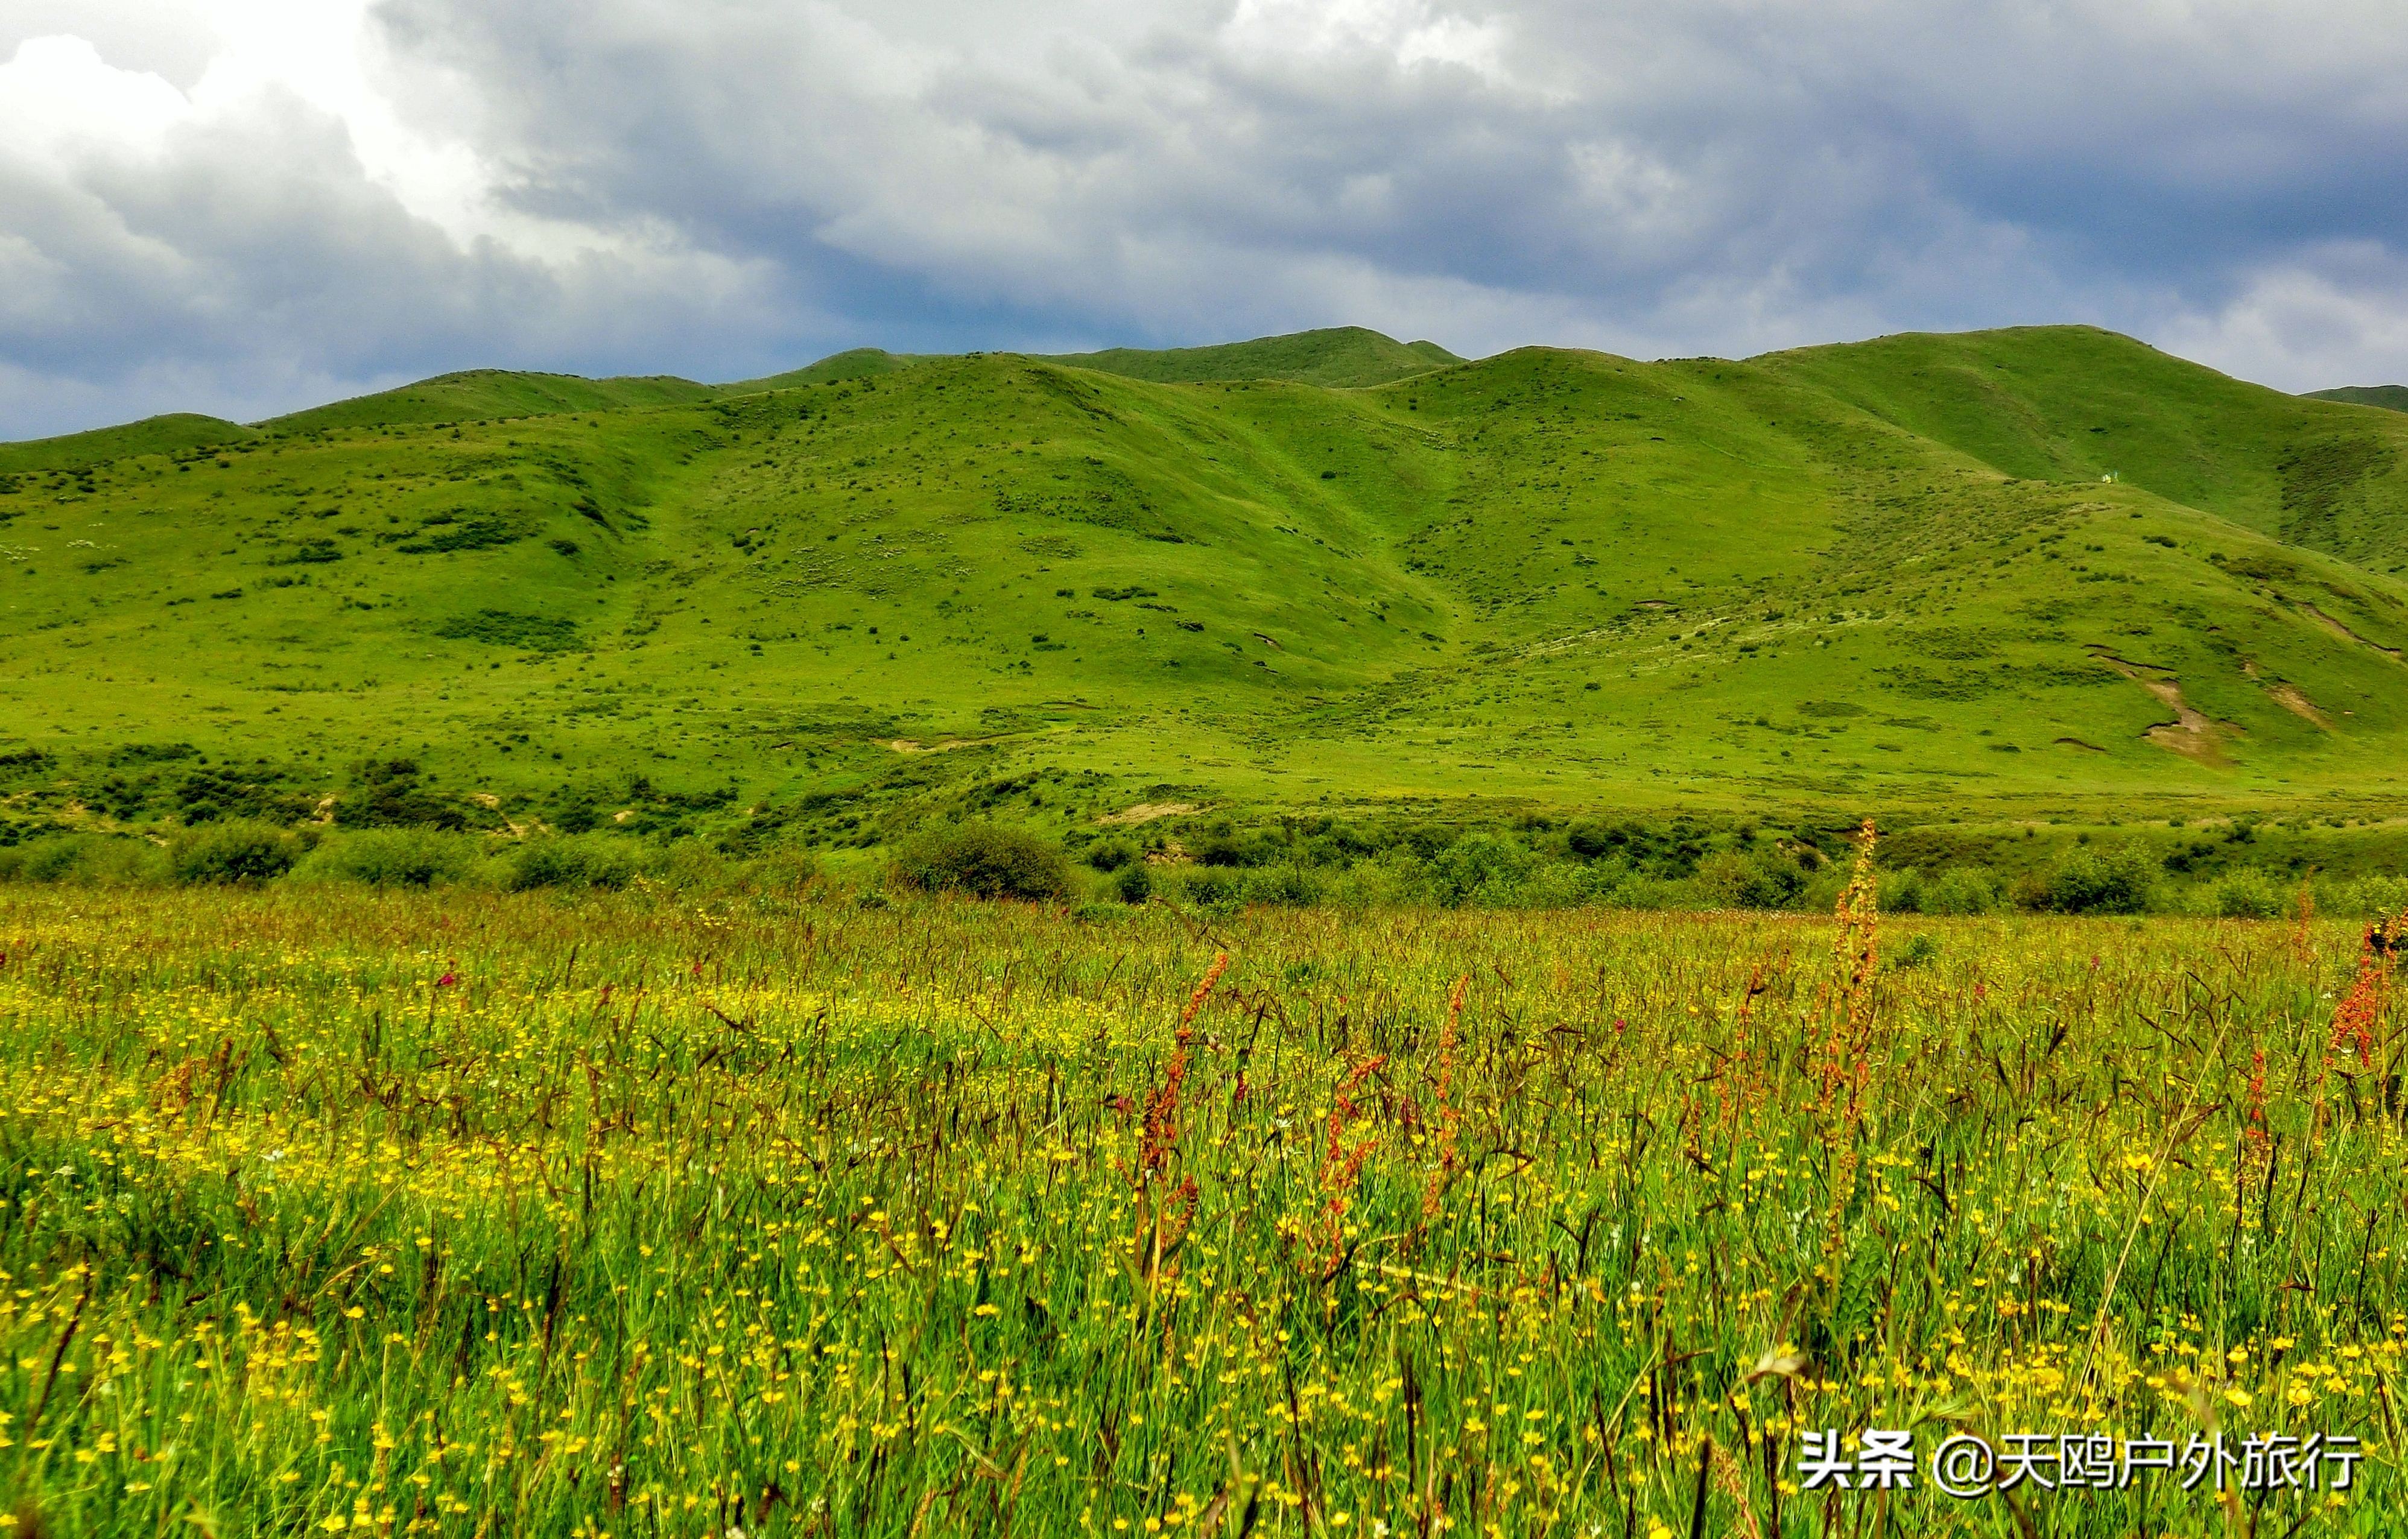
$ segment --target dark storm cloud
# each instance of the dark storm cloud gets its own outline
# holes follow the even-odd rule
[[[1733,352],[1899,329],[2077,320],[2106,323],[2286,388],[2408,374],[2408,37],[2387,3],[2299,7],[2237,0],[2028,0],[1443,4],[1437,0],[1237,0],[1145,5],[569,0],[387,0],[365,24],[374,90],[394,124],[474,175],[419,177],[362,138],[359,114],[259,93],[177,122],[146,147],[0,154],[0,280],[26,275],[19,298],[0,297],[0,432],[104,417],[112,387],[150,410],[204,381],[224,401],[283,405],[313,390],[483,362],[741,376],[867,341],[912,349],[1197,341],[1352,321],[1473,351],[1545,340],[1655,353]],[[173,65],[108,57],[193,89],[189,46]]]

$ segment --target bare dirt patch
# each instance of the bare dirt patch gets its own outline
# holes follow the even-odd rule
[[[2265,683],[2261,671],[2254,661],[2243,661],[2242,669],[2249,678],[2260,684],[2270,697],[2282,706],[2324,730],[2333,730],[2333,723],[2299,687],[2286,682]]]
[[[2267,694],[2282,706],[2324,730],[2332,730],[2332,721],[2295,685],[2286,682],[2267,686]]]
[[[1100,826],[1132,826],[1166,817],[1182,816],[1195,812],[1198,808],[1193,804],[1173,802],[1169,803],[1141,803],[1119,812],[1101,815],[1096,820]]]
[[[2150,665],[2130,663],[2103,648],[2092,648],[2100,661],[2141,686],[2175,714],[2176,720],[2149,727],[2143,734],[2147,741],[2203,764],[2220,766],[2228,762],[2223,750],[2224,739],[2241,734],[2237,724],[2215,721],[2185,701],[2178,681],[2170,675],[2148,671]]]

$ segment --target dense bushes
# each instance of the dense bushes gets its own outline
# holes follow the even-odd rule
[[[71,882],[122,884],[163,882],[172,879],[165,850],[149,841],[111,837],[92,834],[60,834],[32,839],[11,848],[0,849],[0,879],[46,883]]]
[[[932,892],[953,892],[975,897],[1041,901],[1061,900],[1071,887],[1066,861],[1057,847],[1023,831],[982,821],[929,830],[905,844],[894,859],[893,873],[902,885]]]
[[[468,880],[482,858],[476,839],[429,829],[371,829],[325,840],[302,862],[295,875],[306,879],[346,880],[377,887],[427,887]]]
[[[2004,905],[2005,898],[1998,875],[1983,867],[1951,866],[1928,875],[1912,870],[1893,874],[1881,883],[1880,901],[1884,909],[1893,912],[1914,912],[1941,916],[1971,916],[1990,913]]]
[[[2289,898],[2266,874],[2254,868],[2245,868],[2227,876],[2211,892],[2215,913],[2225,918],[2265,919],[2275,918],[2286,909]]]
[[[1709,855],[1698,864],[1697,882],[1700,891],[1715,900],[1716,905],[1757,909],[1776,909],[1791,905],[1805,887],[1805,874],[1794,861],[1784,858],[1776,851],[1723,850]]]
[[[1148,901],[1154,891],[1153,870],[1141,860],[1134,860],[1120,866],[1111,884],[1114,895],[1124,904],[1140,905]]]
[[[1403,819],[1385,823],[1296,816],[1249,827],[1217,819],[1200,829],[1171,822],[1133,829],[1071,829],[1064,847],[1043,833],[988,822],[934,823],[882,863],[842,843],[830,855],[839,884],[1067,904],[1091,917],[1156,901],[1211,913],[1247,906],[1828,910],[1848,873],[1846,831],[1808,826],[1771,829],[1751,822],[1568,823],[1532,815],[1472,827]],[[711,841],[615,829],[528,837],[416,827],[287,826],[224,815],[162,834],[64,831],[18,819],[0,842],[0,880],[103,884],[341,882],[397,890],[462,885],[517,891],[604,891],[643,885],[682,893],[786,893],[820,879],[816,858],[777,825]],[[2408,903],[2408,881],[2379,842],[2357,849],[2334,876],[2259,825],[2248,831],[2126,829],[2095,844],[2086,832],[1918,829],[1881,841],[1880,905],[1885,912],[1971,917],[2014,909],[2077,915],[2176,914],[2271,921],[2295,913],[2306,888],[2315,912],[2335,917],[2398,911]]]
[[[190,884],[259,883],[273,879],[291,870],[305,851],[301,839],[292,833],[270,824],[249,819],[233,819],[205,823],[179,835],[170,846],[170,867],[177,880]]]
[[[505,885],[514,891],[551,888],[615,890],[625,886],[641,872],[640,848],[600,834],[540,836],[521,844],[510,861]]]
[[[2140,849],[2128,845],[2107,850],[2079,848],[2059,862],[2045,881],[2042,907],[2066,914],[2141,914],[2151,909],[2159,867]]]

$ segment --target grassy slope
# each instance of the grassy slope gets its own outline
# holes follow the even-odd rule
[[[0,483],[0,703],[17,738],[57,756],[19,791],[126,745],[191,742],[217,759],[264,757],[332,789],[361,752],[393,749],[536,815],[566,786],[619,786],[632,767],[669,790],[733,789],[737,806],[802,807],[824,833],[892,796],[948,794],[1066,817],[1151,799],[1314,805],[1469,798],[1565,805],[1894,807],[1987,817],[2286,804],[2355,808],[2398,793],[2407,749],[2408,589],[2344,555],[2401,550],[2379,472],[2331,498],[2314,549],[2285,543],[2284,463],[2301,432],[2385,447],[2389,417],[2259,392],[2102,335],[2063,331],[1896,341],[1736,363],[1658,363],[1537,349],[1348,392],[1277,380],[1166,385],[1001,354],[721,398],[451,425],[324,425],[230,445],[222,459],[153,455]],[[2101,423],[2117,435],[2114,485],[2080,456]],[[2151,738],[2176,691],[2199,732]]]
[[[2367,387],[2344,387],[2309,393],[2309,398],[2380,407],[2400,411],[2408,411],[2408,385],[2383,385]]]

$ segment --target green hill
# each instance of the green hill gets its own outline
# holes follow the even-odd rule
[[[1127,807],[1711,808],[2079,819],[2272,808],[2378,815],[2408,786],[2407,420],[2260,391],[2102,332],[2045,328],[1663,364],[1537,348],[1363,387],[1346,371],[1367,334],[1331,333],[1251,356],[1348,378],[1345,389],[1262,377],[1169,384],[1024,355],[935,358],[715,396],[679,382],[461,375],[378,399],[442,416],[300,414],[204,456],[17,470],[0,479],[0,814],[127,821],[202,810],[436,804],[497,824],[794,827],[839,843],[884,836],[883,808],[933,802],[1080,820]]]
[[[2398,411],[2408,411],[2408,385],[2383,385],[2367,387],[2344,387],[2312,392],[2309,398],[2378,407]]]
[[[1405,344],[1363,328],[1333,328],[1225,345],[1158,350],[1117,349],[1080,354],[1029,355],[1040,361],[1159,383],[1190,383],[1278,379],[1338,388],[1367,388],[1463,362],[1439,345],[1426,341]],[[727,393],[745,393],[888,375],[932,361],[925,355],[896,354],[874,349],[859,349],[833,355],[799,370],[724,387]]]
[[[925,360],[916,355],[897,354],[866,347],[837,353],[804,367],[775,376],[722,386],[723,393],[736,394],[834,383],[899,372]]]
[[[289,435],[341,429],[455,422],[679,405],[891,375],[931,361],[930,357],[865,348],[843,351],[789,372],[715,387],[668,376],[587,379],[582,377],[495,370],[454,373],[269,420],[257,429]],[[1363,328],[1340,328],[1213,347],[1154,351],[1125,349],[1052,358],[1045,361],[1160,382],[1278,378],[1337,387],[1370,387],[1461,361],[1433,342],[1401,344]],[[126,434],[165,423],[211,423],[236,437],[253,431],[203,418],[164,418],[103,434]],[[81,449],[79,464],[150,450],[110,449],[107,440]]]
[[[714,397],[714,388],[673,377],[616,378],[596,380],[572,376],[497,370],[476,370],[445,375],[395,389],[280,417],[258,424],[265,432],[293,435],[380,426],[445,423],[695,403]]]
[[[1352,327],[1321,330],[1233,344],[1162,350],[1118,349],[1088,353],[1049,356],[1045,361],[1160,383],[1192,383],[1265,379],[1281,379],[1332,388],[1364,388],[1384,384],[1463,362],[1433,342],[1398,343],[1373,331]]]
[[[2014,477],[2062,481],[2115,479],[2300,545],[2395,572],[2408,565],[2408,467],[2398,452],[2408,437],[2386,420],[2251,385],[2169,357],[2128,338],[2091,328],[2046,327],[1948,335],[1911,335],[1772,355],[1756,362]]]
[[[256,431],[233,422],[196,414],[168,414],[121,426],[37,440],[0,444],[0,476],[44,471],[78,471],[117,461],[150,455],[178,455],[253,438]]]

